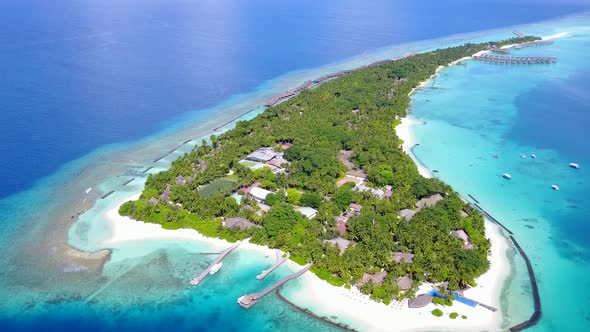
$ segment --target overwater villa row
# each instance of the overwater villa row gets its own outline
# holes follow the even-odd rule
[[[537,41],[527,42],[519,44],[514,46],[514,48],[519,49],[526,47],[538,46],[542,46],[549,45],[553,44],[555,42],[552,40],[539,40]]]
[[[557,62],[557,58],[551,57],[522,57],[500,56],[484,54],[485,55],[481,55],[473,56],[473,59],[480,61],[491,62],[489,63],[512,64],[544,64],[553,63]]]

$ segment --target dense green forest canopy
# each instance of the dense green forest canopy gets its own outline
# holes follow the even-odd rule
[[[121,205],[120,213],[141,220],[160,224],[169,229],[185,227],[194,228],[208,236],[220,237],[232,241],[249,237],[251,241],[290,252],[292,259],[300,263],[315,261],[311,271],[332,284],[359,285],[361,290],[379,301],[389,302],[393,298],[412,296],[414,288],[405,291],[398,283],[401,277],[408,276],[413,280],[413,287],[423,282],[448,282],[453,289],[470,284],[490,267],[487,258],[490,244],[484,235],[484,219],[460,198],[449,186],[436,179],[427,179],[419,175],[416,165],[400,148],[401,142],[395,132],[395,127],[406,114],[412,89],[435,73],[437,68],[490,47],[488,42],[441,49],[361,69],[312,89],[303,90],[300,94],[266,111],[252,120],[238,122],[235,128],[211,139],[173,162],[169,170],[149,176],[141,199]],[[287,172],[275,174],[268,168],[253,170],[239,161],[252,152],[263,147],[272,147],[279,151],[287,146],[283,157],[289,162],[282,165]],[[348,169],[337,156],[344,150],[349,152],[347,160],[367,175],[365,185],[369,188],[391,188],[389,197],[379,197],[371,193],[355,190],[355,184],[336,185]],[[351,203],[362,204],[362,210],[348,218],[345,239],[351,243],[345,251],[325,241],[340,236],[335,219],[346,211]],[[273,192],[265,199],[270,211],[262,211],[252,197],[245,195],[240,203],[229,195],[254,183]],[[222,226],[222,218],[243,217],[260,226],[248,229],[229,229]],[[444,198],[434,205],[416,209],[416,201],[438,193]],[[361,283],[364,273],[388,272],[381,283]],[[310,220],[294,210],[294,206],[305,206],[317,209],[316,217]],[[394,252],[413,254],[412,262],[398,262],[391,258]],[[462,229],[468,236],[472,248],[465,249],[465,242],[452,235]],[[498,46],[534,40],[534,36],[507,40],[494,44]],[[418,211],[409,222],[398,215],[403,208]],[[168,190],[170,194],[162,200],[161,194]]]

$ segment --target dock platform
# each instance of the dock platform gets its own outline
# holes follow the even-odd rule
[[[201,274],[200,274],[194,278],[190,281],[190,284],[195,286],[202,282],[209,273],[210,272],[212,267],[217,264],[221,262],[227,255],[241,244],[241,242],[239,242],[224,250]]]
[[[281,279],[275,283],[265,289],[261,292],[248,294],[241,297],[237,300],[238,304],[244,308],[248,309],[255,305],[261,298],[271,292],[285,283],[300,276],[307,271],[308,271],[312,264],[310,263],[297,272],[287,276]]]
[[[473,56],[473,59],[480,61],[483,61],[491,63],[504,64],[546,64],[553,63],[557,62],[557,58],[551,57],[522,57],[502,56],[498,56],[494,55],[484,54],[485,55]]]
[[[276,260],[276,261],[274,265],[273,265],[268,269],[264,270],[256,277],[259,281],[263,279],[272,272],[278,267],[288,260],[289,256],[289,254],[288,253],[286,257],[282,257],[279,250],[275,248]]]

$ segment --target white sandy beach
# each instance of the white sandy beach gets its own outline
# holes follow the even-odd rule
[[[437,306],[431,303],[425,307],[417,309],[412,309],[407,306],[407,300],[386,305],[372,301],[369,297],[360,293],[355,287],[349,290],[342,287],[334,287],[321,280],[313,274],[307,273],[301,277],[305,285],[296,291],[283,293],[289,299],[321,316],[338,316],[340,321],[362,331],[415,331],[446,330],[463,331],[487,330],[494,331],[499,330],[502,322],[502,311],[492,312],[482,307],[472,307],[456,302],[450,307]],[[506,256],[509,245],[506,238],[500,234],[499,228],[493,223],[486,221],[486,235],[493,243],[490,259],[491,269],[477,279],[478,286],[464,292],[466,297],[500,308],[500,296],[504,282],[511,271]],[[465,315],[468,319],[450,319],[448,315],[452,312],[456,312],[460,315]],[[444,317],[435,317],[430,312],[436,308],[442,309]],[[426,292],[431,289],[430,285],[422,285],[417,294]]]

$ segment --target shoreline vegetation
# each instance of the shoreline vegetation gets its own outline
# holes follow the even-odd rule
[[[489,48],[490,42],[436,50],[364,68],[309,90],[268,109],[253,120],[238,122],[235,128],[211,139],[175,161],[169,170],[150,176],[139,199],[122,204],[118,213],[142,221],[159,224],[165,229],[191,228],[208,237],[219,238],[232,242],[247,238],[253,243],[290,252],[292,261],[302,264],[313,261],[312,273],[335,286],[355,287],[375,301],[389,304],[393,301],[415,296],[419,284],[447,284],[446,290],[465,289],[476,285],[475,280],[489,269],[490,242],[486,237],[483,217],[447,185],[428,176],[406,153],[406,144],[395,134],[401,118],[406,116],[412,92],[441,69]],[[496,46],[512,45],[538,39],[533,36],[499,41]],[[227,222],[238,218],[248,221],[247,227],[227,227]],[[267,161],[264,153],[273,154]]]

